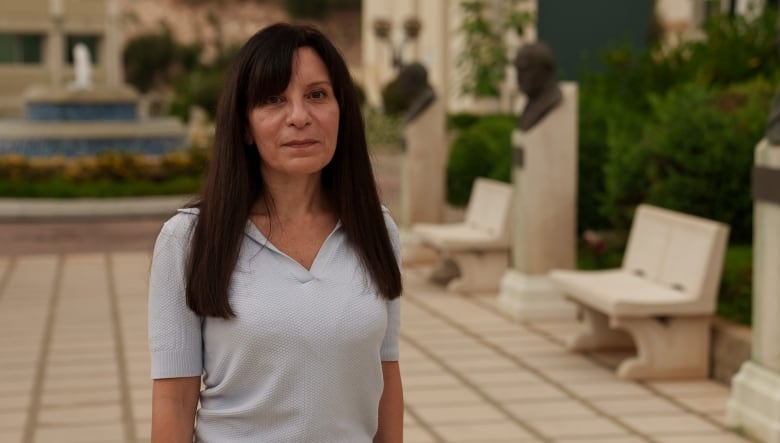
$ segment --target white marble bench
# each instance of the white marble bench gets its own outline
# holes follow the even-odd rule
[[[508,267],[510,243],[510,226],[513,186],[509,184],[485,178],[476,178],[466,210],[464,223],[436,224],[419,223],[412,226],[412,230],[422,243],[436,250],[442,260],[450,259],[457,265],[460,275],[448,284],[448,290],[467,293],[497,292],[501,277]]]
[[[619,377],[635,379],[704,377],[708,375],[710,340],[710,318],[714,313],[729,229],[725,224],[648,205],[640,205],[636,211],[621,268],[601,271],[577,271],[555,270],[550,273],[551,280],[573,301],[583,308],[588,328],[568,343],[569,350],[581,351],[636,346],[637,356],[623,361],[618,370]]]

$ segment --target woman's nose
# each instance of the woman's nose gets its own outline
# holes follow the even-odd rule
[[[311,121],[311,116],[307,104],[302,100],[292,100],[289,105],[288,121],[288,125],[300,128],[307,126]]]

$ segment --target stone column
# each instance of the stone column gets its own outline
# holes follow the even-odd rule
[[[107,0],[106,7],[105,49],[102,57],[106,79],[106,83],[109,88],[119,88],[123,83],[122,73],[121,50],[119,43],[120,19],[119,0]]]
[[[513,149],[515,157],[513,180],[515,191],[512,250],[512,268],[506,272],[501,281],[499,304],[518,318],[527,319],[574,317],[575,308],[549,280],[546,274],[553,269],[573,269],[576,265],[576,255],[577,139],[577,84],[564,82],[560,86],[563,96],[563,102],[541,121],[527,132],[516,129],[513,135]]]
[[[64,13],[63,4],[63,0],[49,0],[51,19],[51,27],[48,38],[48,60],[51,85],[54,89],[58,89],[63,86],[64,72],[64,47],[65,43],[63,27],[63,17]]]
[[[769,443],[780,443],[780,319],[780,220],[780,145],[771,145],[765,138],[756,146],[753,176],[754,220],[753,267],[752,359],[744,363],[732,381],[731,396],[727,404],[726,422],[729,426],[740,428],[749,434]]]

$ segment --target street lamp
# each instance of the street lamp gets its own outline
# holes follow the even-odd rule
[[[392,58],[391,63],[394,68],[399,69],[403,65],[402,54],[404,47],[410,42],[414,41],[418,36],[421,29],[421,21],[415,17],[409,17],[403,22],[404,38],[398,46],[395,45],[391,38],[392,25],[389,19],[379,18],[375,19],[373,26],[374,33],[377,39],[386,43],[390,47],[392,54]]]

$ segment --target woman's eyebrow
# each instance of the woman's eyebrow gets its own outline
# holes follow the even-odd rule
[[[331,82],[326,80],[321,80],[323,81],[316,81],[308,84],[307,87],[324,86],[332,86]]]

